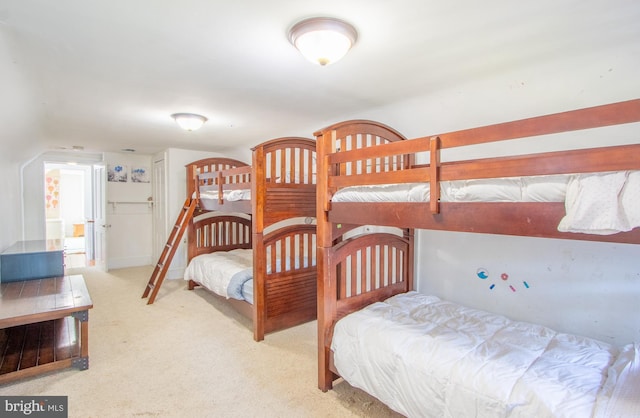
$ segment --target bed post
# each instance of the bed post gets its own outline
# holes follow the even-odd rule
[[[187,164],[186,167],[186,197],[192,197],[197,188],[196,185],[196,179],[198,174],[197,170],[197,166],[194,164]]]
[[[336,313],[336,285],[331,255],[332,251],[332,225],[329,221],[325,208],[328,203],[328,170],[332,169],[328,165],[327,154],[335,151],[335,130],[324,133],[316,133],[317,177],[317,203],[316,207],[317,229],[317,270],[318,284],[317,288],[318,296],[318,321],[318,387],[325,392],[332,388],[332,383],[336,376],[329,370],[330,355],[329,336]]]
[[[317,270],[318,276],[318,386],[324,393],[332,388],[332,382],[336,377],[334,373],[330,371],[330,333],[332,326],[332,319],[335,315],[335,300],[327,300],[329,299],[325,296],[336,292],[335,285],[335,279],[332,274],[330,248],[318,247],[318,266]]]
[[[430,142],[430,210],[433,215],[439,213],[440,187],[439,181],[440,181],[439,175],[440,159],[440,137],[431,137]]]
[[[261,145],[253,150],[252,157],[252,182],[251,180],[252,212],[253,216],[252,221],[253,274],[254,285],[253,316],[254,341],[263,341],[265,333],[265,312],[266,288],[265,277],[266,273],[265,260],[266,257],[263,238],[264,228],[265,190],[264,148]]]
[[[406,286],[405,291],[415,290],[414,283],[415,261],[415,238],[414,229],[406,229],[403,234],[404,238],[406,238],[408,242],[407,253],[407,258],[406,256],[407,263],[405,273],[406,271]]]
[[[197,185],[198,170],[196,164],[188,164],[186,167],[186,198],[193,198],[194,193],[199,195],[199,191]],[[198,206],[193,215],[188,221],[186,232],[187,236],[187,264],[196,254],[196,244],[195,246],[196,239],[193,218],[198,215]],[[192,290],[191,283],[189,285],[190,290]]]

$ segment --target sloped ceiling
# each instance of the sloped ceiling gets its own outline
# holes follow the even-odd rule
[[[117,152],[128,147],[146,154],[173,147],[223,152],[232,148],[249,147],[275,137],[295,135],[309,136],[322,126],[409,98],[428,96],[448,87],[544,62],[557,62],[559,68],[573,58],[594,50],[611,48],[637,54],[640,41],[640,4],[635,0],[561,1],[543,0],[524,2],[501,0],[475,1],[379,0],[269,1],[173,0],[97,1],[75,0],[4,0],[0,4],[0,85],[5,90],[0,96],[0,121],[6,128],[2,143],[32,140],[48,150],[82,146],[88,150]],[[307,62],[288,42],[286,32],[296,21],[313,16],[334,16],[351,22],[359,32],[358,43],[342,61],[325,68]],[[193,133],[179,130],[169,115],[176,112],[196,112],[210,118],[202,129]]]

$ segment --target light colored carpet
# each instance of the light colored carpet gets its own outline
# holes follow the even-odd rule
[[[89,268],[69,271],[84,274],[94,305],[90,312],[89,339],[90,368],[84,371],[70,369],[0,386],[0,395],[68,396],[69,417],[139,417],[148,416],[171,417],[400,417],[377,400],[341,381],[334,384],[334,390],[324,393],[317,389],[317,374],[316,321],[269,335],[260,344],[253,341],[250,323],[225,302],[203,290],[188,291],[183,280],[165,280],[154,304],[149,306],[141,296],[152,270],[148,267],[117,269],[106,274]]]

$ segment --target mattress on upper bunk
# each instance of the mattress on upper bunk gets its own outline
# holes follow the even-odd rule
[[[408,292],[368,306],[339,320],[335,327],[332,342],[335,366],[340,375],[352,385],[362,389],[379,399],[398,412],[410,417],[591,417],[594,412],[603,413],[613,407],[623,416],[631,410],[638,412],[640,400],[638,386],[622,399],[617,392],[640,379],[638,345],[629,345],[620,350],[609,344],[588,338],[561,333],[539,325],[509,320],[505,317],[465,307],[415,292]]]
[[[219,198],[219,192],[216,190],[210,190],[206,191],[201,191],[199,195],[200,197],[200,205],[206,210],[210,210],[217,209],[217,206]],[[223,200],[228,202],[237,201],[251,201],[251,189],[239,189],[237,190],[225,190],[223,193]],[[195,194],[191,198],[195,198]]]
[[[445,202],[565,202],[566,214],[558,226],[558,231],[607,235],[622,232],[627,232],[640,225],[640,171],[568,175],[557,175],[471,180],[445,181],[440,182],[440,201]],[[337,191],[332,198],[332,202],[428,202],[430,198],[430,188],[428,183],[407,183],[383,185],[346,187]]]
[[[252,304],[253,300],[253,249],[236,249],[231,251],[202,254],[193,258],[189,263],[183,276],[185,280],[193,280],[213,292],[223,297],[244,300]]]
[[[561,175],[529,177],[447,181],[440,181],[440,200],[452,202],[528,201],[532,202],[539,201],[547,202],[551,201],[563,202],[565,197],[570,176]],[[428,202],[430,198],[430,183],[407,183],[405,184],[394,184],[346,187],[336,192],[332,197],[332,202]]]

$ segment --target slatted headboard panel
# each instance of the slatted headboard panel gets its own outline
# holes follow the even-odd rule
[[[221,251],[228,251],[241,248],[248,249],[252,248],[252,244],[251,221],[247,218],[230,215],[222,215],[218,216],[211,216],[194,220],[193,227],[193,233],[189,234],[188,257],[189,260],[197,255]]]

